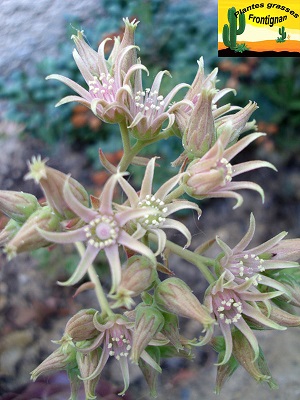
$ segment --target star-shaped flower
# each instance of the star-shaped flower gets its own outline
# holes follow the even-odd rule
[[[262,293],[249,290],[253,285],[253,281],[256,280],[256,276],[253,277],[241,284],[236,284],[231,276],[226,282],[227,272],[224,272],[217,281],[208,288],[205,297],[204,304],[215,317],[224,337],[226,346],[224,357],[220,365],[225,364],[229,359],[232,353],[232,329],[235,328],[239,329],[249,342],[253,350],[256,360],[259,354],[259,346],[256,337],[244,318],[248,318],[270,328],[280,330],[287,329],[273,321],[261,312],[257,304],[261,303],[269,310],[271,307],[269,300],[282,294],[282,292],[274,291],[270,293]],[[213,336],[214,324],[208,328],[206,335],[200,344],[205,344],[209,342]]]
[[[116,184],[121,178],[121,174],[117,173],[109,178],[103,189],[100,201],[100,205],[98,209],[92,209],[87,207],[78,201],[71,191],[68,181],[66,181],[64,191],[65,201],[73,212],[81,218],[85,225],[78,229],[60,233],[38,230],[41,235],[51,242],[60,243],[73,243],[79,241],[87,242],[87,248],[80,262],[72,276],[65,282],[60,282],[61,285],[72,285],[77,283],[85,274],[99,252],[103,250],[108,260],[110,266],[112,277],[112,284],[111,293],[115,292],[121,280],[121,265],[118,247],[122,245],[149,258],[155,264],[155,258],[151,250],[135,238],[129,235],[123,227],[128,221],[142,217],[145,213],[145,209],[133,209],[129,208],[123,211],[115,212],[112,206],[113,194]],[[154,212],[148,206],[147,211],[149,215]]]
[[[57,106],[70,102],[76,101],[92,109],[95,115],[105,122],[114,123],[121,121],[125,116],[129,116],[127,108],[124,103],[126,93],[131,91],[129,84],[131,78],[137,69],[146,69],[143,65],[136,63],[136,47],[134,44],[134,32],[137,26],[138,22],[131,22],[127,19],[124,19],[125,27],[125,31],[123,39],[120,43],[118,38],[115,38],[114,47],[108,60],[106,60],[104,49],[109,37],[101,42],[97,52],[92,49],[84,40],[82,32],[78,32],[77,36],[73,36],[77,48],[73,52],[74,59],[83,77],[88,85],[88,90],[87,90],[69,78],[56,74],[49,75],[46,79],[55,79],[64,83],[80,95],[79,96],[69,95],[58,102]]]
[[[156,157],[154,157],[148,162],[139,195],[135,190],[124,178],[120,178],[120,183],[128,198],[131,208],[137,210],[142,210],[146,208],[152,209],[153,213],[144,212],[144,215],[136,220],[137,228],[134,234],[134,238],[142,238],[148,232],[154,233],[157,237],[158,246],[156,254],[160,254],[165,247],[166,241],[166,235],[163,229],[170,228],[180,231],[186,237],[187,241],[186,247],[190,245],[191,239],[191,234],[185,225],[179,221],[168,218],[171,214],[177,211],[185,209],[193,209],[197,211],[199,218],[202,213],[197,204],[184,200],[180,200],[166,201],[167,196],[182,178],[183,174],[178,174],[167,181],[153,195],[152,188]]]
[[[247,249],[255,234],[255,219],[252,213],[251,215],[249,228],[247,232],[237,245],[231,248],[219,238],[216,238],[217,242],[224,252],[224,256],[220,260],[221,266],[232,275],[235,282],[242,283],[256,276],[256,279],[252,281],[256,287],[259,283],[284,292],[289,295],[286,287],[276,280],[265,275],[268,270],[277,270],[287,268],[292,268],[299,267],[299,263],[295,262],[289,261],[287,255],[287,260],[281,259],[274,259],[271,255],[277,248],[280,243],[285,244],[281,241],[287,234],[287,232],[282,232],[265,242],[257,246],[250,249]],[[299,243],[295,243],[295,247],[297,247]]]
[[[222,131],[218,140],[208,152],[203,157],[196,159],[188,165],[186,172],[187,172],[183,179],[186,192],[191,196],[200,199],[207,198],[234,197],[237,201],[235,208],[239,207],[243,201],[242,196],[236,192],[236,190],[247,189],[258,191],[264,201],[264,194],[263,190],[258,184],[248,181],[233,182],[232,178],[242,173],[259,168],[266,167],[277,170],[272,164],[266,161],[259,161],[259,160],[244,162],[234,165],[229,162],[233,158],[257,138],[266,135],[263,133],[253,133],[246,136],[231,146],[226,148],[232,136],[232,125],[230,121],[226,124],[222,125]]]

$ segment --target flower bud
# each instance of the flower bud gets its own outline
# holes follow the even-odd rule
[[[225,124],[229,121],[231,122],[231,127],[232,133],[230,139],[230,145],[234,144],[238,139],[240,135],[244,130],[246,126],[246,124],[253,112],[259,108],[255,102],[250,101],[247,105],[235,114],[229,115],[220,119],[219,123],[216,124],[217,130],[217,138],[220,134],[220,127]]]
[[[6,244],[4,251],[7,255],[8,259],[12,258],[18,253],[35,250],[45,246],[49,245],[49,242],[40,235],[37,230],[37,227],[44,230],[49,231],[56,231],[59,227],[59,219],[54,213],[50,207],[46,206],[40,208],[31,215],[12,239]]]
[[[190,159],[201,157],[212,147],[216,140],[216,135],[214,122],[214,118],[212,112],[212,101],[216,91],[212,89],[203,89],[192,112],[186,129],[183,135],[183,146],[187,152]]]
[[[158,285],[155,291],[154,297],[156,303],[160,309],[183,317],[193,319],[201,323],[206,328],[215,322],[215,321],[210,315],[206,307],[201,304],[188,286],[180,279],[173,277],[165,280]]]
[[[63,344],[45,359],[36,369],[31,372],[31,378],[34,382],[41,374],[46,374],[58,371],[67,369],[76,366],[76,351],[75,347],[69,344],[65,343],[63,339],[62,340]]]
[[[13,191],[8,191],[2,190],[0,193],[0,211],[1,211],[10,218],[20,223],[22,223],[26,221],[28,217],[40,207],[38,201],[34,195],[30,194],[21,192]]]
[[[254,356],[254,352],[249,342],[243,334],[239,331],[235,331],[232,335],[233,339],[233,354],[236,359],[256,381],[261,382],[267,382],[270,387],[276,387],[277,385],[273,378],[272,378],[263,354],[261,348],[259,352],[259,357],[253,363]]]
[[[0,246],[2,246],[11,240],[16,234],[20,228],[20,224],[15,221],[16,220],[10,219],[5,226],[0,232]]]
[[[93,309],[84,309],[75,314],[66,324],[65,333],[69,335],[74,341],[82,341],[91,339],[95,337],[99,332],[95,327],[93,321],[94,316],[97,311]]]
[[[156,398],[157,396],[157,379],[159,372],[157,369],[155,369],[147,363],[142,359],[140,358],[138,362],[138,364],[149,387],[151,397]],[[160,351],[158,347],[150,346],[149,346],[146,351],[155,362],[159,365],[160,363]]]
[[[287,327],[291,327],[300,326],[300,316],[292,314],[276,306],[272,305],[271,312],[269,318],[274,321],[280,325]]]
[[[141,354],[149,343],[154,337],[157,333],[161,331],[165,321],[162,314],[156,307],[140,304],[136,309],[136,317],[131,354],[131,358],[133,362],[137,364]]]
[[[96,375],[97,376],[91,379],[88,379],[96,369],[100,360],[101,352],[99,348],[93,350],[86,354],[83,354],[77,351],[77,363],[80,371],[81,377],[83,380],[86,400],[93,400],[97,398],[95,393],[96,389],[98,383],[100,378],[100,374]]]
[[[146,290],[149,289],[158,275],[156,270],[151,263],[148,258],[141,256],[132,256],[128,260],[126,268],[122,270],[121,281],[116,294],[109,296],[117,301],[113,304],[113,308],[116,308],[124,306],[128,309],[134,304],[132,297],[136,297]]]
[[[133,297],[137,296],[149,288],[157,277],[157,272],[153,265],[147,257],[139,256],[132,256],[128,261],[126,268],[122,272],[122,276],[119,288],[126,289],[132,293],[131,296]]]
[[[61,217],[65,219],[70,219],[76,216],[65,201],[64,194],[64,186],[67,180],[73,195],[81,204],[88,206],[89,202],[88,194],[82,185],[74,179],[65,174],[46,165],[47,160],[43,160],[39,157],[33,157],[31,162],[29,165],[30,172],[25,175],[25,179],[34,179],[36,183],[39,183],[47,200],[48,205]]]
[[[227,363],[223,364],[220,364],[221,362],[224,358],[225,350],[222,352],[220,352],[218,359],[217,373],[216,380],[215,393],[219,395],[221,391],[221,390],[225,383],[233,374],[236,370],[238,368],[239,364],[233,356],[231,356]]]
[[[178,319],[177,315],[172,314],[168,313],[163,313],[163,315],[165,319],[165,323],[161,331],[161,333],[165,335],[170,341],[177,351],[181,350],[184,348],[183,347],[180,340],[179,328]]]

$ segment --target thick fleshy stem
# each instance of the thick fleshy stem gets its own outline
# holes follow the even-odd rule
[[[128,167],[134,158],[143,148],[156,142],[163,139],[165,140],[172,135],[172,131],[170,130],[163,131],[152,139],[145,141],[137,140],[135,144],[131,147],[129,132],[127,126],[125,122],[121,122],[119,125],[123,144],[123,148],[124,152],[121,160],[118,167],[121,172],[126,171]]]
[[[90,265],[87,272],[90,280],[94,285],[95,286],[94,288],[96,296],[103,314],[110,316],[115,315],[109,306],[109,305],[101,284],[98,276],[93,265]],[[85,250],[84,245],[80,242],[76,242],[75,244],[78,252],[81,257],[84,255]]]
[[[208,282],[210,284],[216,281],[216,279],[211,272],[208,267],[209,266],[215,267],[215,260],[207,257],[202,256],[178,245],[168,240],[166,242],[166,247],[170,250],[175,254],[196,266],[203,275]],[[149,238],[156,242],[157,240],[156,235],[149,233]]]
[[[175,199],[177,199],[185,193],[184,187],[183,186],[179,186],[168,195],[165,198],[165,203],[168,203]]]

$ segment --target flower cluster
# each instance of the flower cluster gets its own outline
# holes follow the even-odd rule
[[[293,307],[300,307],[300,276],[299,271],[300,239],[284,239],[287,233],[283,232],[262,244],[248,248],[255,235],[255,219],[251,213],[249,230],[233,249],[219,237],[191,251],[192,234],[184,222],[174,218],[178,211],[196,212],[199,220],[202,212],[198,201],[208,198],[232,198],[236,200],[235,208],[241,206],[244,197],[236,191],[248,189],[258,192],[264,201],[264,190],[252,181],[235,181],[235,177],[249,171],[264,167],[277,170],[270,162],[258,160],[236,163],[232,160],[255,140],[265,134],[260,132],[248,133],[256,128],[255,120],[249,120],[258,106],[252,100],[243,108],[226,104],[218,107],[218,101],[233,90],[229,88],[217,90],[217,68],[206,76],[202,57],[198,62],[198,70],[192,84],[180,83],[167,94],[162,94],[161,83],[168,71],[159,71],[148,89],[143,86],[142,73],[150,73],[138,57],[139,48],[135,44],[135,31],[139,22],[126,18],[123,39],[115,38],[111,54],[105,58],[105,45],[109,39],[102,40],[97,52],[88,45],[81,30],[72,37],[75,43],[73,57],[86,83],[86,88],[66,77],[54,74],[47,78],[63,82],[78,94],[64,97],[57,105],[75,101],[91,109],[98,118],[107,123],[118,124],[124,147],[119,165],[111,164],[100,149],[100,161],[110,174],[99,197],[89,195],[85,188],[73,178],[51,167],[39,155],[31,160],[25,179],[33,179],[42,189],[45,198],[40,200],[28,193],[0,190],[0,210],[8,219],[0,234],[0,243],[9,260],[18,254],[57,244],[74,244],[82,257],[73,274],[64,282],[58,282],[61,286],[80,285],[76,294],[93,287],[100,309],[81,310],[69,320],[57,349],[31,373],[34,380],[41,374],[65,369],[71,381],[71,398],[75,399],[79,384],[83,382],[86,399],[94,399],[99,378],[109,358],[113,357],[119,362],[124,382],[122,396],[129,387],[129,361],[139,366],[149,386],[151,395],[156,396],[156,379],[161,370],[161,359],[165,357],[184,357],[190,359],[192,346],[212,345],[219,354],[217,381],[217,392],[240,363],[256,380],[268,382],[271,387],[275,386],[255,334],[255,330],[270,329],[284,330],[288,327],[300,325],[300,317],[296,315]],[[175,135],[182,145],[182,152],[172,164],[174,174],[156,190],[154,178],[161,173],[155,153],[149,160],[140,154],[147,145]],[[183,280],[175,276],[169,266],[170,252],[194,265],[209,282],[202,303]],[[187,339],[180,334],[180,317],[196,321],[203,336]],[[104,290],[97,273],[100,252],[110,268],[111,290]],[[144,168],[140,185],[131,183],[129,171],[131,163]],[[215,258],[206,257],[202,253],[215,243],[221,253]],[[168,235],[169,228],[184,236],[184,248]],[[187,90],[181,100],[172,102],[182,89]],[[83,282],[87,277],[91,282]]]

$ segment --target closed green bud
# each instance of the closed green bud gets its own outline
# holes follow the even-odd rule
[[[258,358],[254,362],[253,360],[255,357],[253,349],[249,342],[246,338],[240,331],[236,330],[232,335],[233,341],[233,354],[236,359],[256,381],[261,382],[267,382],[270,387],[273,388],[277,386],[277,385],[273,378],[272,378],[265,359],[263,353],[261,349],[259,349],[259,354]]]
[[[163,315],[156,307],[140,304],[136,309],[136,316],[132,347],[131,354],[131,358],[133,362],[137,364],[140,357],[142,353],[156,334],[160,332],[163,327],[165,321]]]
[[[157,396],[157,379],[159,372],[148,364],[144,360],[140,358],[138,362],[139,367],[141,370],[148,385],[150,392],[151,397],[156,398]],[[157,347],[152,346],[148,346],[146,350],[146,351],[155,362],[159,365],[160,363],[160,349]]]
[[[128,261],[126,267],[122,271],[121,281],[116,294],[109,296],[116,301],[113,306],[113,308],[116,308],[124,306],[129,309],[134,303],[131,297],[136,297],[146,290],[150,288],[158,275],[156,270],[152,264],[147,257],[139,256],[132,256]]]
[[[12,239],[16,234],[20,228],[21,227],[19,223],[12,219],[10,219],[5,226],[0,232],[0,246],[2,246],[4,245]]]
[[[85,309],[81,310],[77,313],[68,321],[65,329],[65,333],[69,335],[74,341],[83,341],[91,339],[95,337],[99,332],[95,327],[93,321],[94,316],[97,311],[93,309]]]
[[[178,278],[173,277],[165,280],[158,285],[155,291],[154,298],[156,303],[160,309],[186,318],[193,319],[201,323],[205,328],[216,322],[210,315],[206,307],[202,305],[185,282]]]
[[[31,163],[28,163],[30,172],[25,175],[25,179],[34,179],[42,188],[48,204],[53,210],[56,213],[62,218],[69,219],[76,217],[74,213],[70,208],[65,200],[64,193],[64,187],[67,180],[72,193],[77,200],[87,207],[89,203],[89,198],[88,194],[82,185],[74,179],[63,173],[46,165],[47,159],[42,161],[40,157],[33,157]]]
[[[14,220],[19,223],[24,223],[28,219],[30,215],[34,212],[40,207],[38,201],[34,195],[22,192],[1,190],[0,193],[0,211],[1,211],[10,218]]]
[[[38,233],[37,228],[44,230],[53,232],[58,230],[59,226],[59,219],[54,213],[50,207],[46,206],[40,208],[32,214],[22,226],[16,234],[6,245],[4,251],[7,255],[8,259],[12,258],[18,253],[35,250],[50,244],[49,241],[44,238]]]

